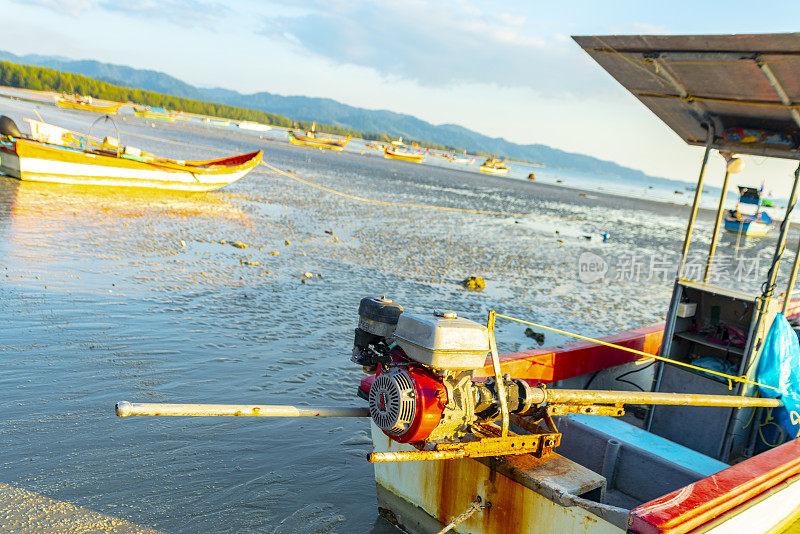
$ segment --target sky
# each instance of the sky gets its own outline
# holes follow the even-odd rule
[[[57,55],[72,59],[90,59],[160,71],[201,87],[223,87],[246,93],[265,91],[278,94],[328,97],[354,106],[408,113],[435,124],[452,123],[521,144],[539,143],[620,163],[652,175],[695,182],[703,150],[685,144],[597,65],[571,40],[570,35],[647,34],[711,34],[785,32],[798,31],[800,2],[780,1],[704,3],[680,0],[665,2],[597,0],[492,2],[475,0],[336,1],[296,0],[292,2],[197,0],[0,0],[4,38],[0,48],[16,54]],[[760,184],[762,179],[782,197],[795,167],[789,163],[746,156],[746,166],[737,183]],[[723,174],[722,158],[714,157],[707,180],[719,185]]]

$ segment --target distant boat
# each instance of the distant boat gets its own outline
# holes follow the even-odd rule
[[[365,147],[377,150],[384,150],[385,146],[381,143],[377,143],[365,142]]]
[[[449,162],[469,165],[473,165],[477,160],[477,156],[469,157],[465,156],[454,156],[449,158]]]
[[[134,108],[134,114],[141,117],[159,120],[174,121],[177,119],[180,112],[173,112],[160,107],[147,107],[143,108]]]
[[[265,124],[247,121],[243,121],[238,123],[238,127],[241,129],[256,131],[267,131],[271,129],[271,127]]]
[[[202,119],[203,122],[216,126],[230,126],[231,122],[227,120],[210,118],[211,117],[207,117]]]
[[[479,168],[480,171],[486,173],[501,175],[507,174],[510,170],[505,164],[505,160],[501,160],[497,159],[493,156],[489,157]]]
[[[91,96],[75,95],[68,96],[56,97],[55,102],[56,106],[68,109],[75,109],[105,114],[116,114],[122,104],[121,103],[107,104],[98,104],[94,102]]]
[[[738,186],[739,192],[739,200],[735,208],[728,211],[725,215],[724,227],[727,231],[751,237],[759,237],[768,233],[774,226],[772,219],[765,211],[760,211],[761,206],[769,206],[773,203],[761,198],[761,190],[753,187]],[[742,214],[739,210],[739,204],[747,204],[756,206],[756,210],[754,214]]]
[[[31,126],[32,135],[28,137],[21,134],[15,124],[6,117],[0,117],[0,172],[23,181],[30,181],[69,184],[135,187],[191,191],[207,191],[220,188],[242,177],[261,161],[262,151],[212,160],[194,161],[180,161],[157,157],[133,147],[120,147],[119,140],[110,137],[100,140],[42,122],[27,119]]]
[[[384,157],[388,159],[392,159],[417,163],[419,163],[423,161],[427,153],[417,152],[410,152],[396,146],[392,148],[384,147]]]
[[[344,139],[325,135],[318,135],[313,129],[304,133],[298,133],[294,131],[289,131],[289,139],[291,144],[341,151],[348,143],[351,138],[351,135]]]

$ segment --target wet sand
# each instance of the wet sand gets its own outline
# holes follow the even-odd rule
[[[334,153],[263,140],[256,134],[176,123],[155,124],[128,116],[119,122],[123,143],[177,159],[201,159],[262,149],[269,164],[338,191],[377,200],[528,214],[532,217],[494,216],[365,203],[320,191],[262,167],[219,192],[188,194],[34,184],[0,177],[0,317],[0,405],[7,407],[0,421],[0,482],[166,532],[395,532],[377,514],[372,468],[363,457],[370,448],[367,421],[343,420],[306,421],[197,418],[115,418],[115,401],[362,405],[355,393],[361,373],[349,360],[360,297],[385,294],[415,312],[447,307],[482,322],[490,309],[588,335],[609,334],[662,321],[671,290],[670,280],[605,279],[588,285],[577,280],[579,254],[589,250],[613,262],[633,253],[652,256],[680,250],[687,208],[435,167],[386,160],[373,153]],[[539,346],[524,335],[525,325],[498,323],[501,353]],[[95,116],[40,106],[44,120],[85,132]],[[32,115],[33,104],[0,100],[0,112],[17,120]],[[467,293],[457,282],[470,275],[485,277],[487,290]],[[698,225],[697,250],[706,249],[712,221],[704,215]],[[767,259],[771,252],[768,241],[747,246],[746,253]],[[567,338],[547,333],[546,345],[562,344]],[[719,247],[728,252],[735,244],[728,235]]]

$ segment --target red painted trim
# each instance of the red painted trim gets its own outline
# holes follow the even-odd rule
[[[800,438],[765,452],[706,478],[644,504],[631,511],[629,522],[631,531],[640,534],[682,534],[699,527],[775,487],[790,478],[800,474]]]
[[[634,361],[641,358],[636,354],[586,341],[579,341],[555,348],[551,347],[500,355],[501,367],[504,373],[510,373],[512,377],[545,383],[577,376]],[[601,338],[600,340],[645,352],[649,354],[657,354],[663,337],[664,323]],[[485,366],[476,372],[476,376],[494,376],[491,362],[488,358]]]

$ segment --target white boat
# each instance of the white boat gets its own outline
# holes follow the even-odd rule
[[[265,124],[247,121],[243,121],[238,123],[238,128],[242,129],[254,131],[267,131],[271,129],[271,127]]]

